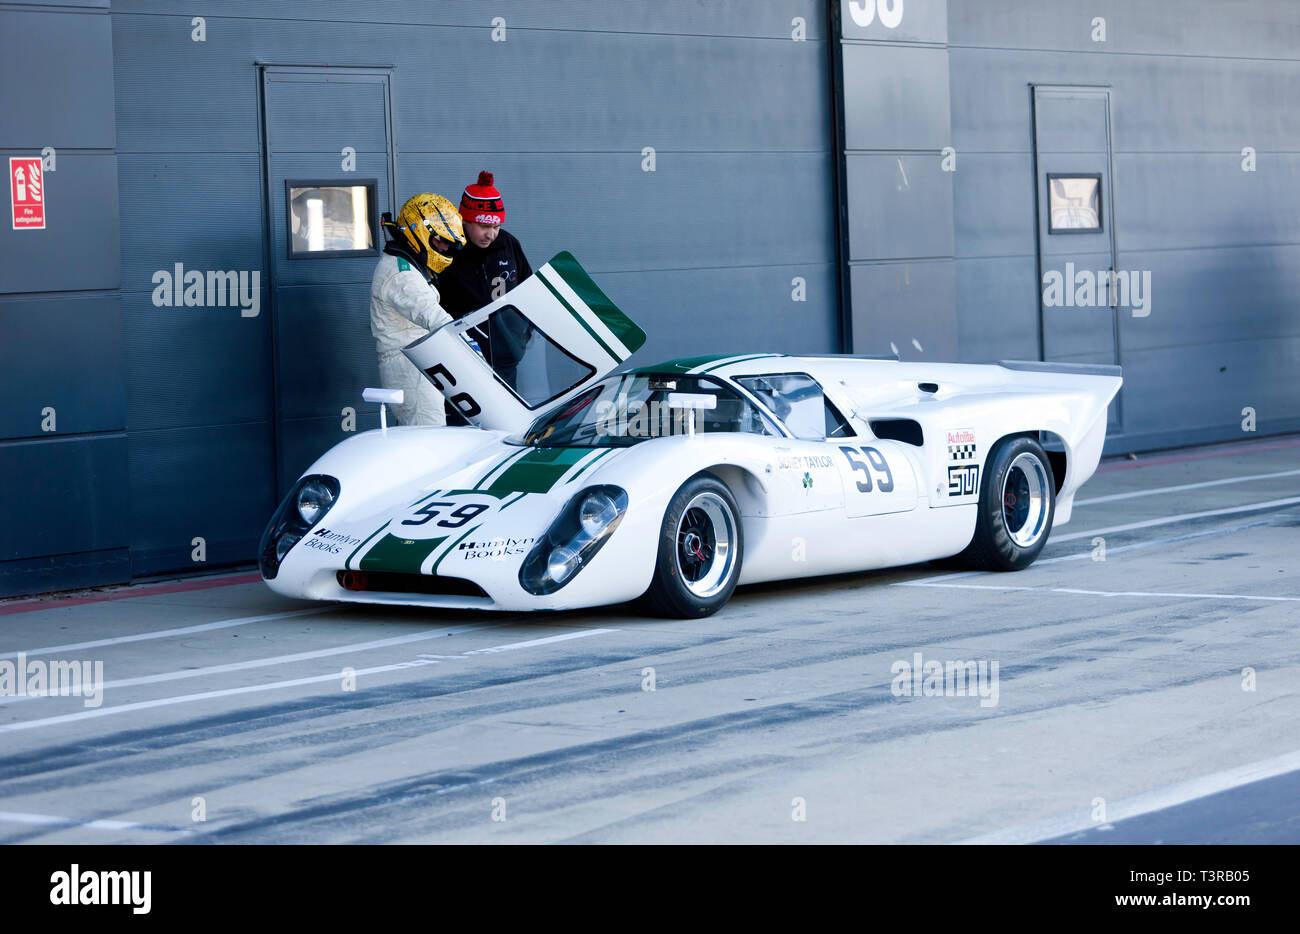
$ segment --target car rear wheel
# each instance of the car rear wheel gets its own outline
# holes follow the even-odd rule
[[[971,543],[957,558],[966,566],[984,570],[1019,570],[1029,566],[1037,557],[1046,544],[1053,522],[1055,493],[1054,476],[1046,455],[1041,446],[1031,438],[1015,437],[1001,440],[992,450],[983,475],[978,503],[976,528]]]
[[[655,615],[672,618],[701,618],[713,614],[727,602],[735,588],[740,572],[743,550],[743,533],[736,502],[726,485],[711,475],[704,474],[691,479],[680,488],[669,503],[661,527],[655,574],[643,598],[644,607]]]

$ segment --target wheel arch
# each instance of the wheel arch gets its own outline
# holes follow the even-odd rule
[[[1066,479],[1069,460],[1068,450],[1064,438],[1058,433],[1048,430],[1024,430],[1006,433],[997,439],[995,446],[1006,440],[1023,437],[1038,442],[1047,456],[1053,475],[1054,494],[1060,495]]]
[[[654,614],[674,618],[700,618],[716,612],[728,601],[739,579],[746,534],[745,504],[752,504],[762,491],[755,474],[736,464],[715,464],[692,471],[677,487],[663,517],[657,539],[657,559],[650,583],[640,599],[641,605]],[[712,576],[721,551],[714,552],[706,569],[687,582],[677,554],[679,538],[668,533],[675,521],[678,536],[689,505],[701,495],[708,495],[721,503],[733,531],[728,537],[735,542],[735,555],[728,553],[722,577],[713,581],[709,592],[699,593],[692,582],[703,583],[706,576]],[[697,485],[695,493],[675,508],[678,496],[685,487],[703,483],[703,492]],[[722,487],[717,493],[707,491],[711,488]],[[673,520],[673,508],[679,509]],[[697,550],[702,560],[705,556]]]
[[[731,492],[741,512],[740,518],[743,524],[745,517],[763,513],[766,494],[764,486],[757,474],[743,466],[732,463],[719,463],[700,469],[688,480],[700,475],[710,475],[724,483]]]

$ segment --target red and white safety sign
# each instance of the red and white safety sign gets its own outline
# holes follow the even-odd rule
[[[9,166],[13,229],[45,229],[45,210],[42,163],[40,157],[10,157]]]

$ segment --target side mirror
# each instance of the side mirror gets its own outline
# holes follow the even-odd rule
[[[394,390],[379,388],[364,388],[363,393],[363,401],[380,404],[381,426],[382,433],[387,434],[386,409],[386,404],[399,405],[404,404],[404,390]]]
[[[687,416],[688,436],[693,437],[695,433],[695,410],[712,410],[717,408],[717,395],[703,393],[669,392],[667,401],[670,408],[687,410]]]

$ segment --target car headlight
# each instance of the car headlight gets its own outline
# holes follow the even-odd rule
[[[320,478],[312,478],[301,485],[295,501],[300,518],[310,527],[314,525],[334,503],[334,493]]]
[[[263,535],[259,548],[259,567],[264,578],[270,580],[276,578],[281,563],[288,553],[336,502],[340,491],[339,481],[334,477],[317,474],[301,478],[293,487],[274,513]]]
[[[275,542],[275,555],[277,563],[283,561],[284,557],[287,553],[302,537],[300,533],[286,532],[278,537]]]
[[[617,527],[627,510],[628,498],[625,491],[616,486],[604,485],[590,488],[579,493],[569,501],[526,556],[520,568],[519,579],[522,587],[531,594],[540,595],[554,593],[574,577],[594,556]]]
[[[546,571],[547,575],[554,581],[563,582],[577,569],[579,562],[579,552],[570,545],[560,545],[553,549],[549,554]]]
[[[590,536],[595,537],[620,516],[618,507],[614,501],[606,492],[597,489],[587,493],[582,499],[579,509],[579,522],[583,531]]]

